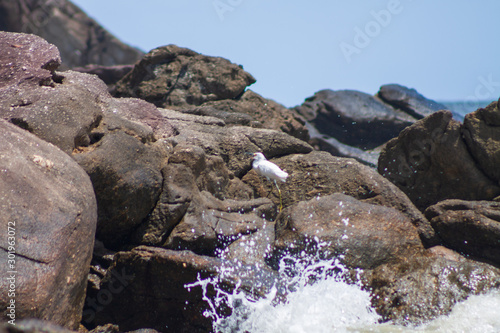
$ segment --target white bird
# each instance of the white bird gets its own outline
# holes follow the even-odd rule
[[[263,154],[259,152],[253,154],[253,158],[252,167],[259,175],[264,176],[269,180],[273,180],[277,188],[279,193],[280,203],[279,211],[281,212],[282,208],[282,203],[281,192],[278,186],[276,181],[279,180],[285,183],[288,176],[288,173],[282,170],[275,164],[267,160]]]

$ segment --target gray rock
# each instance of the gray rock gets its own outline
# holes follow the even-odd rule
[[[388,84],[380,87],[380,89],[377,95],[381,100],[397,109],[400,109],[416,119],[421,119],[431,114],[436,111],[449,109],[444,105],[426,98],[420,94],[414,89],[396,84]]]
[[[357,91],[349,90],[334,91],[330,90],[321,90],[311,97],[307,98],[303,104],[295,108],[297,112],[315,127],[321,134],[336,138],[340,142],[366,150],[374,148],[397,136],[402,129],[414,122],[415,118],[393,108],[368,94]]]

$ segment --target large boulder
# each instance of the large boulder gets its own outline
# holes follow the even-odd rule
[[[431,114],[436,111],[448,109],[446,106],[435,101],[426,98],[419,93],[414,89],[409,88],[396,84],[388,84],[380,87],[379,91],[377,95],[381,100],[397,109],[400,109],[406,113],[417,119],[421,119]]]
[[[495,101],[485,108],[481,108],[474,112],[470,113],[465,116],[463,127],[463,134],[468,148],[479,167],[489,178],[500,184],[500,113],[499,102]]]
[[[203,311],[211,309],[206,301],[216,296],[212,286],[207,286],[208,280],[196,286],[186,287],[203,279],[213,278],[220,290],[232,291],[236,286],[254,295],[265,295],[275,283],[276,274],[268,270],[264,270],[257,267],[238,264],[219,258],[197,255],[189,251],[176,251],[154,247],[140,246],[129,251],[116,253],[115,259],[98,291],[89,297],[83,319],[89,319],[89,326],[105,324],[111,322],[119,325],[121,331],[135,330],[146,327],[160,331],[189,332],[212,332],[212,324],[210,318],[203,316]],[[227,314],[227,307],[223,302],[216,304],[219,315]]]
[[[468,201],[451,199],[440,202],[426,209],[425,214],[440,237],[446,246],[462,253],[487,260],[500,266],[500,202],[482,201]]]
[[[378,167],[379,173],[399,187],[415,204],[422,211],[429,206],[443,200],[452,198],[467,200],[490,200],[500,194],[500,187],[497,181],[494,181],[485,174],[471,154],[471,150],[463,140],[461,123],[453,119],[450,111],[438,111],[403,130],[398,137],[388,142],[380,155]]]
[[[0,30],[14,32],[19,32],[35,34],[54,44],[59,48],[65,65],[71,67],[84,66],[88,64],[111,65],[135,63],[144,53],[121,42],[102,27],[71,2],[66,0],[22,0],[16,1],[0,0]]]
[[[405,261],[407,257],[415,256],[422,253],[424,249],[420,240],[417,230],[409,218],[393,208],[365,203],[343,194],[338,193],[300,202],[283,210],[276,221],[276,235],[275,248],[282,253],[307,253],[313,256],[317,254],[326,259],[341,256],[345,264],[352,268],[371,269],[388,262]]]
[[[118,248],[126,243],[132,231],[145,219],[155,206],[161,191],[163,178],[160,172],[165,154],[161,146],[150,144],[145,144],[136,138],[121,131],[115,131],[106,135],[100,140],[86,149],[73,155],[74,159],[80,164],[89,175],[93,184],[99,205],[99,219],[97,227],[97,238],[103,241],[109,248]]]
[[[80,323],[90,261],[92,254],[97,217],[97,209],[95,196],[89,177],[72,158],[54,146],[15,126],[0,119],[0,211],[0,223],[6,235],[0,239],[0,247],[5,249],[0,256],[0,264],[5,268],[1,283],[5,291],[11,289],[11,293],[2,293],[0,300],[3,318],[8,319],[8,306],[11,299],[15,300],[15,319],[26,318],[37,318],[47,320],[71,329],[77,329]]]
[[[338,91],[326,90],[321,90],[305,100],[303,104],[294,109],[316,128],[322,134],[338,139],[340,142],[366,150],[374,148],[397,136],[402,129],[414,122],[415,118],[384,103],[368,94],[352,90],[342,90]]]
[[[279,184],[282,194],[283,206],[287,207],[299,202],[335,193],[342,193],[367,203],[394,208],[402,212],[409,218],[416,227],[422,239],[426,246],[436,245],[439,241],[429,223],[403,192],[372,169],[352,159],[336,157],[324,152],[314,151],[308,154],[292,154],[271,160],[289,173],[286,183]],[[274,185],[256,174],[253,169],[241,179],[252,187],[257,196],[266,196]],[[275,189],[269,196],[278,205],[279,200]]]
[[[169,45],[152,50],[137,63],[132,71],[116,84],[114,94],[119,97],[137,97],[152,103],[159,107],[169,107],[174,106],[181,107],[196,106],[208,101],[234,98],[243,93],[246,87],[255,82],[254,78],[240,67],[223,58],[205,56],[191,50],[173,45]]]
[[[424,256],[416,256],[395,264],[384,264],[374,269],[363,273],[363,279],[373,296],[372,303],[383,319],[402,325],[419,325],[440,316],[449,314],[455,305],[473,295],[481,294],[500,287],[500,270],[488,264],[472,261],[459,256],[448,255],[444,256],[430,252]]]

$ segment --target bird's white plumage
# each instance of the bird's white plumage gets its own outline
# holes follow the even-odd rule
[[[275,181],[279,180],[286,183],[286,179],[289,174],[282,170],[275,164],[267,160],[262,153],[254,153],[253,156],[252,168],[260,175],[264,176],[268,179],[271,179]]]

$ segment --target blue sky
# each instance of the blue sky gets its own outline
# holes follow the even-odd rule
[[[368,1],[352,0],[308,1],[258,0],[74,0],[72,1],[122,41],[146,51],[163,45],[172,44],[190,48],[203,54],[223,57],[241,65],[258,80],[249,88],[266,97],[290,107],[301,104],[305,99],[321,89],[354,89],[374,95],[382,84],[397,83],[416,89],[426,97],[440,101],[461,100],[496,100],[500,95],[500,0],[467,1],[397,0]]]

